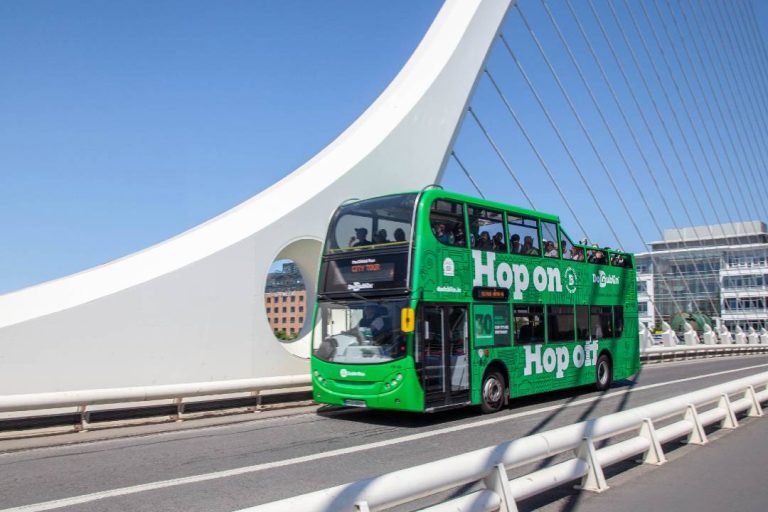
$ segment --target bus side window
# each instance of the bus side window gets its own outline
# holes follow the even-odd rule
[[[591,328],[591,338],[599,340],[614,337],[612,326],[612,306],[590,306]]]
[[[548,305],[547,310],[548,334],[548,342],[569,342],[574,341],[574,313],[573,306],[567,305]]]
[[[614,306],[614,336],[618,338],[622,336],[623,332],[624,324],[624,310],[623,306]]]
[[[589,307],[585,305],[576,305],[576,341],[584,341],[589,339]]]
[[[538,229],[538,221],[534,219],[507,214],[507,221],[510,241],[509,246],[509,253],[518,254],[533,256],[540,256]]]
[[[560,241],[562,257],[563,259],[567,259],[575,261],[585,261],[583,248],[576,247],[566,233],[560,228]]]
[[[507,243],[506,243],[503,217],[503,213],[469,205],[467,206],[468,211],[470,238],[470,247],[474,249],[480,250],[500,252],[506,252]]]
[[[542,243],[543,253],[544,257],[557,258],[560,256],[560,251],[557,230],[557,225],[553,223],[542,221],[541,225]]]
[[[436,200],[432,205],[430,215],[430,224],[431,230],[437,240],[443,244],[452,246],[463,247],[467,246],[464,224],[463,204],[457,202],[442,200]]]
[[[539,305],[513,305],[514,327],[514,340],[515,344],[543,343],[544,339],[544,323],[543,306]]]

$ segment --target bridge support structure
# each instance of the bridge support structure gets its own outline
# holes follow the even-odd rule
[[[290,258],[299,265],[310,293],[305,316],[311,318],[321,244],[331,212],[344,200],[411,190],[439,181],[484,63],[513,0],[448,0],[408,62],[379,98],[333,142],[305,164],[274,185],[218,217],[162,243],[110,263],[68,277],[0,296],[0,395],[213,381],[308,373],[309,321],[293,343],[276,340],[265,314],[264,289],[269,266],[277,259]]]

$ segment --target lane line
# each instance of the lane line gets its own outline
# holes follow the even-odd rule
[[[728,370],[627,389],[583,399],[569,403],[552,405],[499,417],[494,417],[426,432],[408,435],[382,441],[333,450],[300,457],[186,477],[148,483],[33,504],[0,510],[0,512],[41,512],[94,501],[183,485],[242,475],[281,467],[335,457],[423,439],[484,426],[510,421],[518,418],[530,416],[563,408],[575,407],[596,401],[645,390],[760,368],[768,367],[767,363],[752,366]]]

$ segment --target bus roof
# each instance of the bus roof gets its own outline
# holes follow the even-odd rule
[[[560,222],[559,216],[534,210],[532,210],[517,206],[493,201],[448,191],[436,187],[425,190],[423,194],[423,199],[432,199],[436,197],[463,202],[470,203],[477,206],[505,211],[525,216],[532,217],[547,221],[558,223]]]

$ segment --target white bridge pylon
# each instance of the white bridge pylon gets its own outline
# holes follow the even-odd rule
[[[275,259],[290,258],[300,266],[311,298],[304,315],[311,317],[321,244],[330,214],[341,201],[421,188],[439,180],[487,55],[514,0],[448,0],[408,62],[380,97],[328,147],[278,183],[218,217],[155,246],[104,265],[54,281],[0,296],[0,394],[24,393],[221,380],[294,374],[308,371],[309,341],[308,326],[296,342],[277,342],[265,315],[264,290],[268,269]]]

